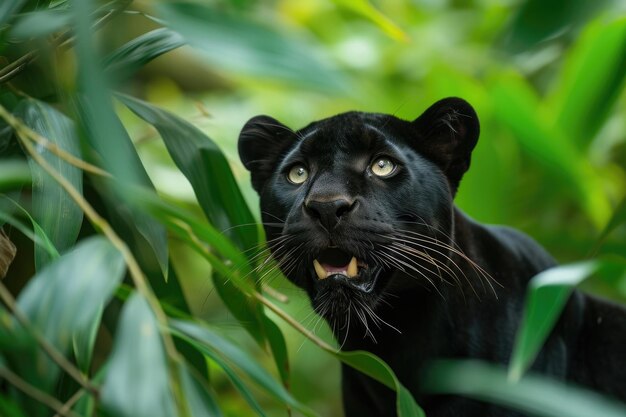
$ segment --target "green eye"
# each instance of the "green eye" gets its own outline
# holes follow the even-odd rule
[[[385,157],[380,157],[375,160],[372,164],[370,168],[372,172],[377,176],[382,177],[386,177],[393,173],[396,169],[396,165],[389,159]]]
[[[290,182],[294,184],[302,184],[307,180],[308,176],[308,170],[304,166],[300,165],[295,165],[289,170],[287,177]]]

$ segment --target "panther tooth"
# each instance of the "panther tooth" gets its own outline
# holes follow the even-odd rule
[[[315,259],[313,262],[313,265],[316,273],[319,279],[324,279],[327,277],[327,273],[326,271],[319,262]]]
[[[353,256],[348,266],[346,273],[349,278],[355,277],[358,274],[357,259]]]

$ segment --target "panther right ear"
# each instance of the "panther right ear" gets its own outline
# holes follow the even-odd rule
[[[275,170],[276,164],[280,156],[290,145],[294,143],[295,134],[292,130],[275,119],[264,115],[260,115],[252,118],[245,124],[240,133],[238,143],[238,150],[240,158],[243,164],[251,173],[251,179],[253,187],[259,194],[265,183],[270,177]]]

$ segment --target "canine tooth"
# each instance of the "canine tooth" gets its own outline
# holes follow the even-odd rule
[[[313,265],[316,273],[319,279],[324,279],[327,277],[327,273],[326,271],[316,259],[313,261]]]
[[[357,261],[355,257],[352,257],[352,258],[349,264],[346,272],[347,276],[351,278],[357,275],[358,274]]]

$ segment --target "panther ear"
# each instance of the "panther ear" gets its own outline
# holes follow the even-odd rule
[[[456,97],[451,97],[440,100],[431,106],[413,122],[420,134],[419,149],[426,157],[437,163],[446,175],[450,184],[452,193],[455,194],[462,176],[470,166],[471,153],[477,142],[480,130],[478,118],[472,106],[464,100]]]
[[[289,128],[273,118],[263,115],[254,117],[246,122],[240,133],[238,141],[238,150],[240,158],[243,164],[251,173],[251,178],[253,187],[259,194],[263,186],[273,173],[277,162],[282,153],[294,142],[295,133]]]

